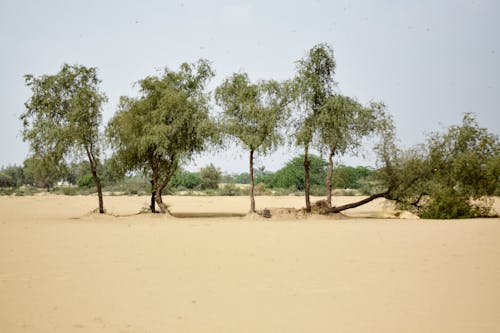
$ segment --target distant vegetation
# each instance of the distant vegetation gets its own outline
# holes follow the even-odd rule
[[[36,183],[29,174],[30,171],[22,166],[8,166],[0,168],[0,194],[22,194],[46,191],[71,195],[95,193],[92,176],[87,167],[87,162],[68,163],[64,176],[51,181],[52,185],[47,188],[44,184]],[[213,165],[213,163],[194,172],[180,169],[174,174],[163,194],[198,195],[249,195],[249,187],[240,185],[249,185],[249,173],[231,174],[224,173]],[[304,172],[302,162],[304,156],[298,156],[287,162],[285,166],[275,172],[256,170],[255,177],[257,190],[255,195],[276,195],[303,194],[304,189],[303,180]],[[110,159],[106,159],[103,164],[98,164],[98,170],[101,175],[104,191],[116,194],[137,195],[149,195],[151,186],[147,178],[141,174],[121,176],[116,176]],[[364,180],[374,171],[369,167],[354,167],[339,165],[334,168],[334,188],[341,190],[359,190],[357,191],[343,191],[342,193],[359,194]],[[312,180],[313,190],[313,195],[321,196],[325,194],[326,161],[315,155],[310,155],[313,174]]]
[[[0,171],[0,194],[28,195],[40,190],[71,195],[98,192],[99,213],[104,213],[103,191],[119,194],[145,194],[151,196],[150,211],[168,212],[161,195],[174,193],[197,195],[249,195],[251,212],[256,212],[255,195],[304,195],[306,212],[311,212],[310,195],[325,196],[326,207],[321,213],[335,213],[362,205],[378,198],[393,200],[401,207],[427,218],[455,218],[489,216],[491,212],[490,196],[500,194],[500,142],[497,136],[480,127],[473,114],[464,114],[462,124],[429,135],[423,144],[404,150],[399,147],[392,118],[383,103],[374,101],[364,106],[354,98],[338,93],[335,78],[336,63],[332,47],[326,44],[317,44],[297,61],[294,76],[281,82],[271,79],[252,82],[247,73],[232,73],[212,93],[206,89],[215,72],[211,63],[205,59],[181,64],[177,70],[167,69],[155,76],[148,76],[138,81],[139,92],[137,96],[122,96],[115,114],[101,132],[102,106],[108,98],[100,90],[96,68],[64,64],[58,74],[40,76],[26,75],[25,80],[32,93],[20,118],[23,124],[22,138],[30,144],[30,154],[21,166],[5,166]],[[248,153],[248,172],[224,175],[213,163],[193,173],[182,168],[197,154],[213,147],[223,148],[235,142]],[[256,155],[261,160],[271,151],[284,146],[297,150],[303,154],[292,159],[275,172],[253,167]],[[340,157],[346,154],[357,154],[369,140],[377,156],[377,168],[339,166]],[[338,207],[332,206],[331,196],[338,194],[367,194],[366,198]],[[106,146],[112,153],[111,159],[104,159],[101,154]],[[311,153],[320,152],[326,159]]]

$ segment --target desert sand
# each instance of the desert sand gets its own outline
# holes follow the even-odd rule
[[[0,332],[277,332],[500,332],[500,219],[438,221],[417,219],[403,212],[394,212],[393,206],[381,200],[345,213],[349,216],[297,218],[284,214],[268,219],[257,217],[224,217],[216,215],[246,214],[249,204],[247,197],[165,197],[173,213],[199,213],[198,217],[178,218],[156,214],[135,214],[148,204],[148,197],[106,196],[104,202],[109,215],[91,213],[98,204],[94,196],[67,196],[39,195],[31,197],[0,197]],[[257,208],[286,207],[301,208],[303,197],[285,197],[257,197]],[[337,205],[357,198],[335,198]],[[202,218],[200,213],[211,213],[212,218]],[[386,218],[397,216],[405,219]]]

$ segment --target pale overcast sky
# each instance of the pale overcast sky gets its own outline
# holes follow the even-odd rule
[[[29,95],[23,79],[24,74],[55,74],[64,63],[98,67],[103,89],[110,101],[104,106],[104,122],[113,116],[120,95],[135,95],[132,83],[166,66],[175,69],[182,62],[206,58],[212,62],[217,75],[209,87],[214,88],[225,77],[236,71],[247,71],[252,79],[287,79],[294,75],[294,62],[305,55],[306,51],[317,43],[326,42],[333,47],[337,64],[336,79],[340,93],[358,98],[363,104],[373,100],[385,102],[394,116],[400,140],[405,147],[423,141],[424,133],[460,123],[463,112],[476,112],[479,124],[500,135],[500,0],[441,0],[287,1],[159,1],[88,0],[82,1],[0,0],[0,138],[1,146],[0,165],[20,164],[28,154],[28,147],[20,137],[21,124],[18,118]],[[223,153],[203,155],[188,167],[194,170],[211,162],[226,171],[242,172],[247,170],[247,156],[237,149]],[[257,165],[265,165],[267,170],[275,170],[297,153],[282,150],[272,155],[258,158]],[[367,159],[343,158],[344,163],[374,165],[369,153]]]

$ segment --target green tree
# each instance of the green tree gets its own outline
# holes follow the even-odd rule
[[[65,173],[65,168],[59,169],[53,167],[58,164],[53,161],[49,160],[48,155],[38,159],[33,156],[31,156],[24,161],[23,166],[24,179],[24,183],[28,185],[32,185],[37,187],[46,189],[48,191],[61,179],[61,175]]]
[[[246,73],[235,73],[227,79],[216,89],[215,95],[217,104],[223,109],[221,124],[225,134],[231,138],[240,141],[245,150],[249,151],[250,204],[250,212],[255,212],[254,183],[254,153],[259,152],[264,154],[278,146],[282,139],[279,129],[281,123],[284,119],[288,98],[283,85],[275,81],[261,81],[255,84],[251,83]]]
[[[27,86],[32,90],[32,95],[25,104],[26,110],[20,117],[23,123],[23,139],[30,142],[30,148],[35,159],[43,162],[47,167],[57,171],[63,170],[68,158],[82,153],[86,155],[98,194],[99,212],[104,213],[101,182],[97,172],[97,167],[99,155],[99,127],[102,117],[101,113],[102,105],[106,100],[106,96],[99,90],[98,86],[100,82],[97,75],[97,69],[76,65],[64,64],[60,72],[54,75],[45,75],[38,77],[26,74],[25,79]]]
[[[239,174],[234,177],[234,181],[233,182],[237,184],[249,184],[250,182],[250,177],[249,173],[245,172]]]
[[[179,169],[174,175],[169,182],[169,186],[175,188],[179,187],[183,187],[189,189],[193,189],[198,187],[202,185],[202,180],[198,172],[192,172],[181,170]]]
[[[209,117],[208,100],[209,96],[204,92],[207,81],[215,75],[207,60],[200,60],[196,63],[192,64],[183,63],[177,72],[166,68],[161,76],[151,76],[139,81],[140,94],[138,98],[121,97],[119,109],[107,126],[107,134],[114,149],[113,157],[117,166],[122,172],[135,170],[144,172],[151,180],[152,187],[151,210],[155,212],[155,201],[163,214],[167,211],[161,194],[178,168],[180,164],[191,158],[194,153],[202,151],[206,145],[207,139],[214,138],[214,128],[213,123]]]
[[[487,216],[491,213],[491,203],[487,197],[497,191],[500,184],[500,167],[499,163],[500,145],[499,138],[478,125],[472,114],[465,114],[461,126],[452,126],[444,133],[434,133],[429,136],[426,143],[404,151],[397,148],[394,136],[394,128],[391,120],[380,123],[379,129],[383,139],[376,149],[383,165],[372,174],[371,186],[373,194],[367,198],[351,204],[330,208],[328,212],[337,212],[359,206],[380,197],[393,200],[403,208],[408,209],[425,218],[457,218]]]
[[[13,181],[11,177],[2,171],[0,171],[0,187],[13,187],[14,182]]]
[[[378,118],[377,113],[382,109],[372,102],[373,108],[365,108],[355,100],[349,97],[341,95],[336,95],[328,98],[319,110],[316,124],[318,131],[318,148],[327,152],[329,164],[328,173],[326,180],[327,203],[331,206],[332,186],[332,180],[334,165],[333,156],[341,156],[348,152],[356,153],[361,145],[363,138],[375,131]]]
[[[397,141],[395,135],[395,127],[393,121],[392,116],[385,111],[385,105],[380,103],[376,105],[380,110],[376,124],[375,132],[377,133],[380,141],[375,147],[375,151],[377,155],[378,162],[380,166],[377,170],[373,172],[369,181],[370,186],[369,191],[372,194],[366,198],[353,203],[346,204],[336,207],[331,207],[324,211],[324,213],[336,213],[363,205],[376,199],[384,197],[388,199],[393,198],[393,194],[398,191],[409,187],[426,172],[418,168],[416,174],[407,175],[401,174],[401,164],[402,166],[401,151],[397,145]]]
[[[420,174],[420,177],[406,187],[401,187],[391,195],[405,208],[412,210],[419,215],[426,218],[456,218],[486,216],[490,214],[491,204],[486,197],[495,194],[500,184],[500,167],[499,163],[500,143],[498,136],[488,132],[487,128],[480,128],[473,114],[465,114],[461,126],[450,126],[445,133],[432,133],[428,138],[426,144],[415,148],[401,158],[399,173],[411,179],[410,174]]]
[[[284,167],[276,171],[270,178],[270,184],[265,183],[268,186],[275,188],[293,188],[300,191],[305,190],[305,172],[303,164],[304,156],[302,155],[292,159],[286,163]],[[327,162],[323,159],[315,155],[309,155],[310,167],[311,174],[310,181],[310,185],[319,185],[324,186],[325,183]]]
[[[202,189],[217,189],[221,179],[222,172],[211,163],[207,166],[203,168],[200,169],[199,175],[201,179],[201,184],[200,184]]]
[[[9,179],[8,186],[6,187],[18,187],[24,184],[24,174],[22,166],[13,165],[9,165],[11,166],[3,167],[0,171],[0,173],[4,175],[3,180]],[[1,182],[4,183],[5,185],[5,182]]]
[[[297,108],[297,123],[295,131],[296,145],[304,148],[304,174],[306,211],[311,212],[310,195],[310,167],[309,152],[317,126],[317,119],[320,113],[321,108],[325,105],[326,101],[332,96],[335,85],[334,77],[336,65],[332,48],[326,44],[318,44],[309,50],[306,56],[297,62],[297,72],[293,82],[292,96],[296,102]]]

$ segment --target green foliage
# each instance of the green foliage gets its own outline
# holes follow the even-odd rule
[[[66,171],[65,166],[50,159],[51,155],[50,154],[39,158],[33,156],[28,158],[24,162],[23,167],[23,171],[25,180],[25,184],[48,189],[52,188]],[[54,165],[59,166],[55,168]]]
[[[26,110],[20,117],[23,123],[23,139],[30,142],[30,148],[36,163],[33,170],[39,181],[43,181],[45,186],[49,187],[55,178],[62,179],[66,170],[66,160],[73,156],[84,154],[88,158],[99,196],[99,212],[104,213],[100,181],[95,169],[99,159],[99,142],[100,138],[99,127],[102,119],[101,110],[106,97],[98,88],[100,81],[97,76],[97,69],[81,66],[64,64],[59,73],[52,75],[44,75],[38,78],[31,75],[25,75],[26,84],[32,90],[32,95],[25,104]]]
[[[221,177],[221,173],[220,169],[216,168],[213,164],[209,164],[209,165],[201,169],[200,170],[201,186],[200,186],[202,190],[211,189],[217,189],[220,182]]]
[[[333,154],[344,154],[349,151],[354,151],[360,146],[362,138],[375,129],[375,117],[372,113],[371,109],[365,108],[355,100],[349,97],[340,95],[336,95],[328,97],[320,109],[316,121],[316,125],[318,129],[318,145],[320,149],[324,149]]]
[[[298,145],[307,147],[311,144],[316,127],[317,118],[319,114],[320,109],[333,94],[333,90],[336,84],[334,78],[336,64],[332,48],[327,44],[319,44],[311,48],[305,57],[297,62],[297,73],[292,83],[290,91],[292,97],[296,103],[297,107],[295,136]]]
[[[279,127],[286,117],[285,113],[289,98],[286,86],[274,81],[261,81],[255,84],[250,83],[247,73],[234,73],[231,77],[225,80],[216,90],[215,95],[217,104],[223,109],[221,122],[224,134],[241,142],[242,146],[250,152],[249,157],[250,181],[251,187],[250,191],[251,211],[255,211],[255,206],[253,186],[253,164],[254,152],[260,152],[264,153],[276,148],[282,139]]]
[[[0,170],[0,187],[18,187],[24,184],[24,174],[22,166],[12,165],[13,166],[2,167]]]
[[[234,178],[234,183],[241,184],[249,184],[250,182],[250,178],[249,173],[245,172],[243,173],[237,174]]]
[[[248,191],[245,191],[239,188],[233,183],[229,183],[222,186],[217,193],[217,195],[228,196],[233,196],[248,195]]]
[[[55,164],[62,163],[69,154],[76,151],[98,155],[99,127],[101,120],[101,104],[106,101],[106,96],[97,89],[100,82],[97,76],[97,69],[76,65],[72,66],[65,64],[57,75],[44,75],[38,78],[31,75],[25,75],[26,84],[32,91],[32,96],[25,105],[27,110],[19,117],[23,122],[23,139],[29,141],[31,149],[38,159],[49,155]]]
[[[16,189],[11,187],[0,187],[0,196],[11,195],[15,193]]]
[[[275,172],[270,178],[270,184],[265,184],[272,188],[292,188],[300,191],[304,190],[304,169],[303,165],[304,161],[304,156],[302,155],[292,159],[281,169]],[[325,183],[327,162],[318,156],[310,155],[311,185],[319,185],[324,186]],[[324,189],[322,191],[324,195]]]
[[[114,184],[106,186],[106,190],[115,193],[121,193],[129,195],[151,195],[151,185],[149,181],[142,175],[137,175],[129,176],[131,175],[123,177],[120,181],[118,181]]]
[[[362,181],[366,178],[374,171],[370,168],[361,166],[355,167],[340,165],[333,169],[332,184],[333,188],[350,189],[359,189],[362,185]]]
[[[497,136],[488,132],[485,128],[480,128],[472,114],[465,114],[461,126],[452,126],[444,133],[434,133],[429,136],[425,145],[421,145],[403,153],[393,148],[384,151],[392,151],[391,156],[383,168],[374,173],[375,180],[392,189],[389,197],[396,200],[403,208],[411,210],[423,217],[430,218],[458,218],[484,216],[489,216],[491,205],[484,201],[486,196],[494,195],[500,184],[500,168],[498,164],[500,151],[500,143]]]
[[[208,96],[204,91],[207,81],[215,75],[206,60],[200,60],[194,64],[183,63],[178,71],[172,71],[166,68],[161,76],[151,76],[139,81],[140,97],[136,98],[122,97],[120,101],[119,110],[107,125],[107,133],[114,151],[113,158],[118,170],[123,174],[127,171],[143,171],[153,182],[153,189],[159,194],[165,188],[181,163],[191,158],[194,153],[202,151],[208,139],[215,137],[214,125],[209,117],[208,106]]]
[[[0,172],[0,187],[14,187],[14,182],[10,176],[3,172]]]
[[[463,196],[452,188],[444,187],[446,188],[440,188],[433,192],[432,199],[429,200],[427,204],[423,205],[419,213],[422,218],[444,219],[463,218],[468,218],[477,217],[479,212],[474,206],[469,203],[470,199],[466,196]]]
[[[255,84],[251,83],[246,73],[234,73],[231,77],[227,78],[215,91],[216,102],[223,110],[221,125],[225,134],[240,141],[245,149],[249,150],[266,152],[267,150],[275,148],[281,141],[281,136],[278,130],[279,126],[284,119],[284,110],[288,102],[287,95],[283,93],[283,87],[277,81],[261,81]]]
[[[178,170],[171,179],[168,185],[173,188],[177,188],[182,187],[186,189],[194,189],[198,187],[202,184],[202,179],[199,173],[195,172],[191,172],[180,170]]]
[[[77,178],[77,183],[78,187],[84,188],[88,188],[92,187],[93,183],[93,178],[91,174],[89,173],[87,173]]]

